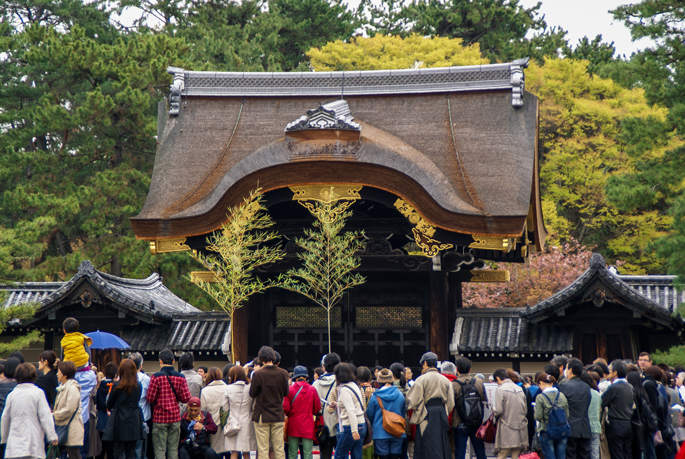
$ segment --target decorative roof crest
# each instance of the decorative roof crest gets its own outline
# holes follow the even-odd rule
[[[347,101],[343,100],[338,100],[327,104],[321,105],[316,109],[306,111],[308,116],[303,116],[296,120],[290,123],[285,127],[284,132],[290,132],[306,130],[324,129],[356,131],[361,132],[361,126],[354,122]]]

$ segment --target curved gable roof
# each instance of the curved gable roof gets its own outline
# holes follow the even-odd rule
[[[89,261],[83,261],[79,267],[78,271],[71,279],[40,299],[41,306],[32,320],[38,319],[61,307],[66,299],[84,282],[88,282],[101,296],[110,300],[115,307],[138,317],[147,322],[155,322],[171,320],[174,315],[197,313],[202,312],[175,295],[163,284],[159,275],[155,272],[145,279],[129,279],[111,275],[96,270]]]
[[[219,228],[225,219],[225,207],[235,205],[258,184],[265,192],[291,186],[348,183],[383,189],[401,197],[435,227],[459,233],[520,238],[527,224],[541,250],[545,235],[539,202],[537,155],[537,97],[523,92],[523,62],[506,64],[415,70],[358,72],[256,73],[190,72],[171,68],[175,78],[169,105],[160,104],[158,134],[159,143],[150,189],[142,212],[131,220],[136,236],[148,240],[202,235]],[[350,115],[361,127],[355,138],[349,131],[316,129],[296,133],[284,132],[285,128],[326,102],[340,99],[343,89]]]
[[[523,316],[533,323],[538,322],[553,315],[557,315],[573,305],[580,302],[594,300],[601,305],[604,300],[604,296],[592,297],[599,289],[596,282],[600,283],[602,290],[598,295],[611,295],[608,299],[613,300],[661,324],[670,326],[675,325],[682,326],[683,319],[664,306],[643,295],[622,279],[607,268],[605,259],[598,253],[593,253],[590,262],[590,267],[570,285],[548,298],[525,310]]]

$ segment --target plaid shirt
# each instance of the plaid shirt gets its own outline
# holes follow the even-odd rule
[[[185,377],[180,373],[174,371],[172,366],[165,366],[151,377],[147,395],[147,400],[153,408],[152,423],[165,424],[180,422],[181,418],[180,414],[179,403],[186,403],[190,400],[191,396]],[[173,384],[178,400],[169,384],[169,380]]]

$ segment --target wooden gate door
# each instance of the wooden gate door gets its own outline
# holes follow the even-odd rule
[[[365,365],[371,367],[377,365],[388,366],[394,362],[417,367],[420,356],[429,349],[428,312],[428,291],[424,284],[370,282],[356,288],[331,310],[331,338],[332,350],[340,354],[343,359],[358,366]],[[296,365],[304,365],[310,368],[319,366],[322,356],[328,352],[327,320],[325,309],[295,294],[279,290],[270,296],[269,302],[272,319],[269,332],[271,345],[282,355],[282,367],[290,369]]]

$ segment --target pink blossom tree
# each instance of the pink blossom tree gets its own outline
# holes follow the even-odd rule
[[[496,269],[508,269],[511,273],[511,281],[507,283],[465,283],[463,291],[464,306],[479,308],[523,307],[532,306],[545,299],[569,285],[588,268],[592,252],[586,247],[580,245],[576,240],[572,240],[559,246],[552,246],[542,252],[531,255],[529,264],[519,264],[497,263],[491,268]]]

